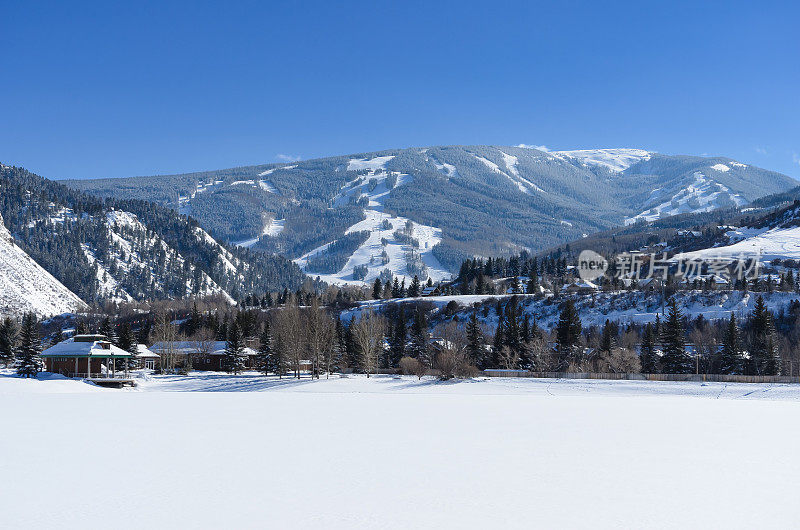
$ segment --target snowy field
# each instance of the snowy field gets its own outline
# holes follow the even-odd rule
[[[540,528],[656,527],[766,528],[795,525],[796,478],[800,469],[800,453],[797,449],[800,385],[768,385],[497,379],[447,383],[409,377],[351,377],[317,381],[212,374],[150,377],[135,389],[109,390],[70,380],[27,381],[0,374],[3,429],[0,468],[0,510],[5,528]]]

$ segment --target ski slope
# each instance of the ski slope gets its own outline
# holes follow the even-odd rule
[[[624,171],[634,164],[651,159],[653,153],[642,149],[624,148],[614,148],[610,149],[573,150],[565,151],[554,151],[549,154],[563,159],[564,157],[574,159],[587,166],[593,166],[602,167],[612,172],[619,173]]]
[[[413,180],[409,174],[394,173],[395,182],[391,183],[386,165],[394,156],[381,156],[370,159],[350,159],[347,168],[351,171],[365,171],[365,175],[358,175],[343,186],[332,202],[334,207],[341,207],[361,198],[367,198],[367,205],[364,210],[365,219],[347,228],[345,234],[363,231],[369,232],[369,238],[353,252],[342,269],[333,274],[322,274],[308,269],[310,259],[325,252],[332,242],[327,242],[294,260],[308,275],[333,284],[365,285],[373,282],[384,271],[388,270],[400,281],[410,282],[414,275],[408,271],[410,253],[419,257],[418,261],[425,265],[427,275],[435,281],[449,279],[451,275],[433,254],[433,249],[442,239],[442,230],[435,227],[414,223],[409,235],[419,243],[418,249],[395,236],[395,232],[405,228],[410,219],[384,212],[384,202],[394,188],[408,184]],[[354,268],[367,265],[368,271],[364,280],[353,279]],[[385,250],[389,263],[383,263],[381,257]]]
[[[800,428],[792,419],[800,412],[800,386],[500,379],[445,383],[411,377],[351,377],[317,381],[267,378],[252,373],[236,377],[214,373],[152,378],[133,390],[105,390],[71,380],[30,381],[0,376],[4,430],[0,511],[6,528],[272,528],[328,529],[557,528],[772,528],[796,526],[795,485],[800,466],[796,443]]]

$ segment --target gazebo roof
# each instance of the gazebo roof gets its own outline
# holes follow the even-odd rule
[[[122,358],[131,357],[132,354],[120,348],[115,346],[106,340],[94,340],[90,341],[74,340],[76,338],[71,338],[54,345],[41,354],[42,357],[85,357],[102,358],[117,357]]]

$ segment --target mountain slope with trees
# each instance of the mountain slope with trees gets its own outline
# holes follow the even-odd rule
[[[87,303],[114,301],[174,299],[194,295],[220,295],[230,300],[240,300],[247,294],[298,288],[307,278],[296,265],[282,258],[222,244],[213,239],[191,218],[159,205],[136,199],[102,199],[66,187],[19,168],[2,166],[0,170],[0,211],[4,224],[16,244],[56,279]]]

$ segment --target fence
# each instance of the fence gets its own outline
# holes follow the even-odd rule
[[[490,370],[483,370],[482,375],[489,377],[549,378],[572,379],[632,380],[695,382],[755,383],[800,383],[800,376],[768,376],[746,375],[696,374],[652,374],[630,373],[596,373],[582,372],[578,373],[556,372],[533,372],[522,370]]]

